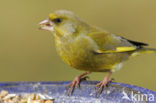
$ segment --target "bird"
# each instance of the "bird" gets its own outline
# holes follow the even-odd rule
[[[67,10],[57,10],[49,14],[48,18],[47,18],[39,23],[39,27],[41,30],[45,30],[49,31],[53,34],[55,41],[56,49],[59,55],[64,62],[70,66],[76,69],[85,71],[83,74],[79,75],[70,83],[65,86],[69,87],[68,92],[68,93],[72,92],[75,87],[79,87],[81,79],[83,79],[86,75],[91,73],[94,72],[107,72],[107,74],[101,82],[96,85],[97,89],[97,93],[101,91],[107,84],[111,82],[111,75],[115,72],[119,70],[122,66],[124,62],[131,58],[141,54],[151,53],[155,53],[156,49],[151,48],[147,48],[148,44],[131,40],[127,39],[123,37],[109,32],[95,26],[87,23],[72,12]]]

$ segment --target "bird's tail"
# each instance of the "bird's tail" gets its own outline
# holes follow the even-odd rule
[[[131,54],[131,57],[133,57],[143,54],[147,54],[156,53],[156,49],[152,48],[141,48],[137,50]]]

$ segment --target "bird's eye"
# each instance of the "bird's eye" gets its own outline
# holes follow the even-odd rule
[[[57,24],[62,22],[62,19],[61,18],[57,18],[52,21]]]

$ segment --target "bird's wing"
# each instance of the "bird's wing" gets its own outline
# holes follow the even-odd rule
[[[120,36],[106,32],[91,32],[93,33],[89,33],[88,36],[98,45],[99,49],[94,52],[99,53],[115,53],[124,52],[133,51],[143,46],[147,45],[147,44],[139,42],[132,41],[124,38]]]
[[[138,47],[148,46],[148,44],[146,43],[134,41],[126,39],[127,41]],[[124,37],[124,39],[125,39],[125,38]]]

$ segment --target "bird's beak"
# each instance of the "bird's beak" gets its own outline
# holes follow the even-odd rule
[[[52,22],[48,19],[46,19],[42,21],[39,23],[40,28],[39,26],[40,31],[41,30],[44,30],[53,31],[54,29]]]

